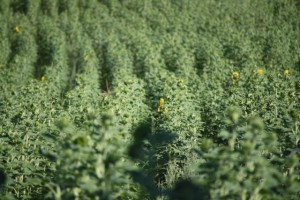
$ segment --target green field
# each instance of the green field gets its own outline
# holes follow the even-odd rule
[[[120,199],[147,200],[296,200],[300,199],[300,0],[43,0],[0,0],[0,200],[53,200],[111,200]]]

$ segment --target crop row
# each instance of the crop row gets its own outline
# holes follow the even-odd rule
[[[40,1],[2,0],[0,7],[0,52],[1,125],[0,134],[0,175],[7,180],[2,192],[7,199],[92,199],[96,197],[107,199],[188,198],[203,196],[213,199],[297,199],[299,192],[299,159],[297,150],[299,146],[299,64],[300,60],[299,25],[299,7],[295,1],[240,1],[232,0],[228,3],[217,1],[126,1],[99,1],[95,0],[59,1]]]

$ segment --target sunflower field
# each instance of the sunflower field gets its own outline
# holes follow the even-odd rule
[[[202,200],[300,200],[300,0],[85,0],[0,0],[0,200]]]

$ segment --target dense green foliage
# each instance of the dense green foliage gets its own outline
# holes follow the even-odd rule
[[[300,199],[300,15],[300,0],[161,0],[0,0],[0,199],[54,199],[58,200],[81,199],[236,199],[266,200]]]

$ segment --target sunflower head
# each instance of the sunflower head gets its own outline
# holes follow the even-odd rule
[[[264,69],[262,68],[256,68],[254,72],[254,73],[258,75],[262,75],[264,73]]]
[[[160,98],[159,103],[157,109],[158,112],[162,112],[163,108],[164,100],[164,98]]]
[[[240,75],[239,72],[235,71],[233,73],[232,71],[231,78],[233,81],[237,81],[238,80]]]
[[[17,25],[15,28],[15,32],[18,33],[20,32],[20,27]]]
[[[162,106],[164,103],[164,98],[160,98],[159,102],[159,106]]]

